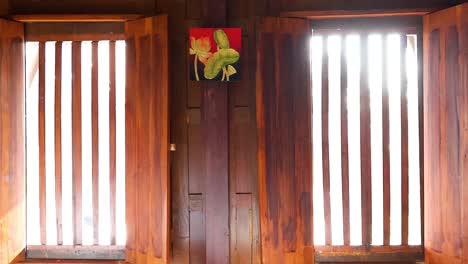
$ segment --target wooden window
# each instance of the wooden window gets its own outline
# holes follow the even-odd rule
[[[26,102],[27,193],[27,257],[35,258],[124,259],[124,246],[126,242],[125,206],[125,41],[116,39],[108,40],[104,38],[98,41],[65,40],[53,41],[40,40],[26,42]]]
[[[356,256],[355,261],[374,260],[414,260],[422,257],[422,204],[421,127],[421,83],[419,79],[420,35],[417,30],[379,28],[365,29],[361,26],[353,28],[315,28],[311,41],[311,55],[313,119],[314,242],[316,249],[317,261],[351,261],[349,254]],[[387,257],[378,255],[388,253]],[[335,258],[330,258],[330,251]]]

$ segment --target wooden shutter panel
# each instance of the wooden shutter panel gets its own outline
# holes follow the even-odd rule
[[[265,18],[257,23],[257,119],[259,146],[258,150],[259,180],[259,191],[263,263],[312,263],[312,250],[306,246],[312,246],[312,197],[311,110],[309,58],[309,44],[311,32],[307,20],[279,18]]]
[[[127,76],[126,99],[126,161],[127,245],[127,260],[131,263],[167,263],[169,248],[169,184],[168,161],[169,141],[168,126],[168,47],[167,16],[158,16],[131,21],[126,24],[127,46]]]
[[[425,198],[425,248],[426,264],[468,263],[468,131],[468,3],[424,16],[424,165],[425,184],[424,188]]]
[[[25,127],[24,74],[24,29],[23,24],[4,20],[0,20],[0,138],[0,263],[9,263],[15,259],[21,259],[26,242],[25,199],[25,170],[24,131]]]

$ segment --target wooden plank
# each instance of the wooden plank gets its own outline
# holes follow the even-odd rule
[[[252,194],[237,194],[235,204],[235,229],[233,234],[234,249],[232,253],[232,263],[237,264],[252,263],[252,253],[253,231],[252,201]]]
[[[110,88],[109,93],[109,144],[110,148],[109,157],[109,164],[110,198],[110,217],[111,245],[116,245],[116,199],[117,195],[116,184],[116,117],[116,47],[116,41],[110,41],[109,58],[109,84]]]
[[[343,231],[344,245],[350,245],[350,229],[349,188],[349,161],[348,138],[348,106],[347,102],[348,98],[348,77],[346,52],[346,38],[343,34],[341,45],[341,149],[342,153],[341,157],[342,189],[343,221]]]
[[[189,194],[190,218],[190,250],[189,255],[190,263],[199,264],[206,263],[206,256],[205,254],[206,248],[205,227],[206,229],[205,221],[204,204],[203,195],[199,194]]]
[[[368,35],[361,35],[360,50],[361,61],[360,78],[360,134],[361,156],[361,196],[362,218],[362,241],[363,245],[370,245],[372,238],[372,208],[371,199],[372,195],[371,172],[371,145],[370,138],[371,140],[370,115],[370,97],[368,69]]]
[[[92,58],[91,81],[91,103],[92,125],[92,197],[93,219],[93,244],[98,246],[99,242],[99,195],[99,148],[99,91],[98,93],[99,88],[98,73],[99,69],[98,50],[98,42],[93,40],[92,45]]]
[[[409,168],[408,145],[408,99],[407,95],[408,91],[408,78],[406,72],[406,57],[407,39],[406,34],[403,34],[400,39],[400,55],[401,97],[400,101],[401,113],[401,181],[402,205],[402,245],[408,245],[408,236],[409,192],[409,177],[408,173]]]
[[[40,41],[39,46],[39,99],[38,103],[39,125],[38,131],[39,141],[39,193],[40,227],[40,241],[43,246],[47,243],[46,238],[46,208],[47,210],[46,201],[46,167],[45,132],[45,64],[45,43]]]
[[[321,114],[322,118],[322,157],[323,179],[324,208],[325,222],[325,242],[327,245],[331,245],[331,215],[330,192],[330,181],[329,138],[329,74],[328,70],[329,64],[328,60],[329,60],[328,54],[327,43],[326,39],[323,40],[322,67],[322,110]]]
[[[73,219],[72,223],[73,229],[73,245],[82,245],[82,134],[81,111],[82,107],[81,102],[81,42],[72,42],[72,72],[73,76],[72,83],[72,184],[73,206],[72,204]]]
[[[188,161],[189,191],[190,194],[204,193],[205,191],[206,164],[205,155],[204,148],[205,150],[205,139],[203,138],[203,134],[201,120],[201,113],[199,108],[192,109],[187,109],[187,120],[188,124],[187,128],[188,146]]]
[[[390,103],[388,79],[388,73],[387,64],[390,59],[387,50],[387,35],[384,35],[382,49],[384,53],[382,58],[382,126],[383,154],[382,152],[383,164],[383,222],[383,233],[384,231],[383,237],[384,245],[389,245],[390,243],[390,196],[391,185],[390,176],[391,169],[390,158]]]
[[[13,20],[20,22],[27,23],[40,23],[51,22],[56,23],[65,22],[69,23],[74,22],[81,22],[79,23],[88,22],[123,22],[137,19],[143,16],[139,14],[18,14],[9,16]]]
[[[57,42],[55,46],[55,115],[55,196],[57,236],[57,244],[62,246],[63,242],[63,231],[62,226],[63,222],[62,217],[62,139],[61,121],[62,109],[61,97],[62,91],[62,42]]]
[[[424,260],[423,247],[421,246],[372,246],[368,247],[364,246],[315,246],[316,261],[319,263],[350,263],[348,262],[357,263],[413,263]]]

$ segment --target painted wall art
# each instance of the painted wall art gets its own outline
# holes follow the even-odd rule
[[[241,28],[191,28],[189,33],[190,37],[190,46],[189,50],[190,58],[190,79],[196,81],[209,80],[222,81],[224,82],[237,81],[241,79],[240,71],[241,67],[240,58],[242,38]]]

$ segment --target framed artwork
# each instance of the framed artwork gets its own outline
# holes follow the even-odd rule
[[[241,47],[242,39],[241,28],[191,28],[189,33],[190,39],[190,45],[189,49],[190,59],[190,79],[196,81],[209,80],[222,81],[224,82],[237,81],[241,79],[240,72],[241,67],[240,60]]]

